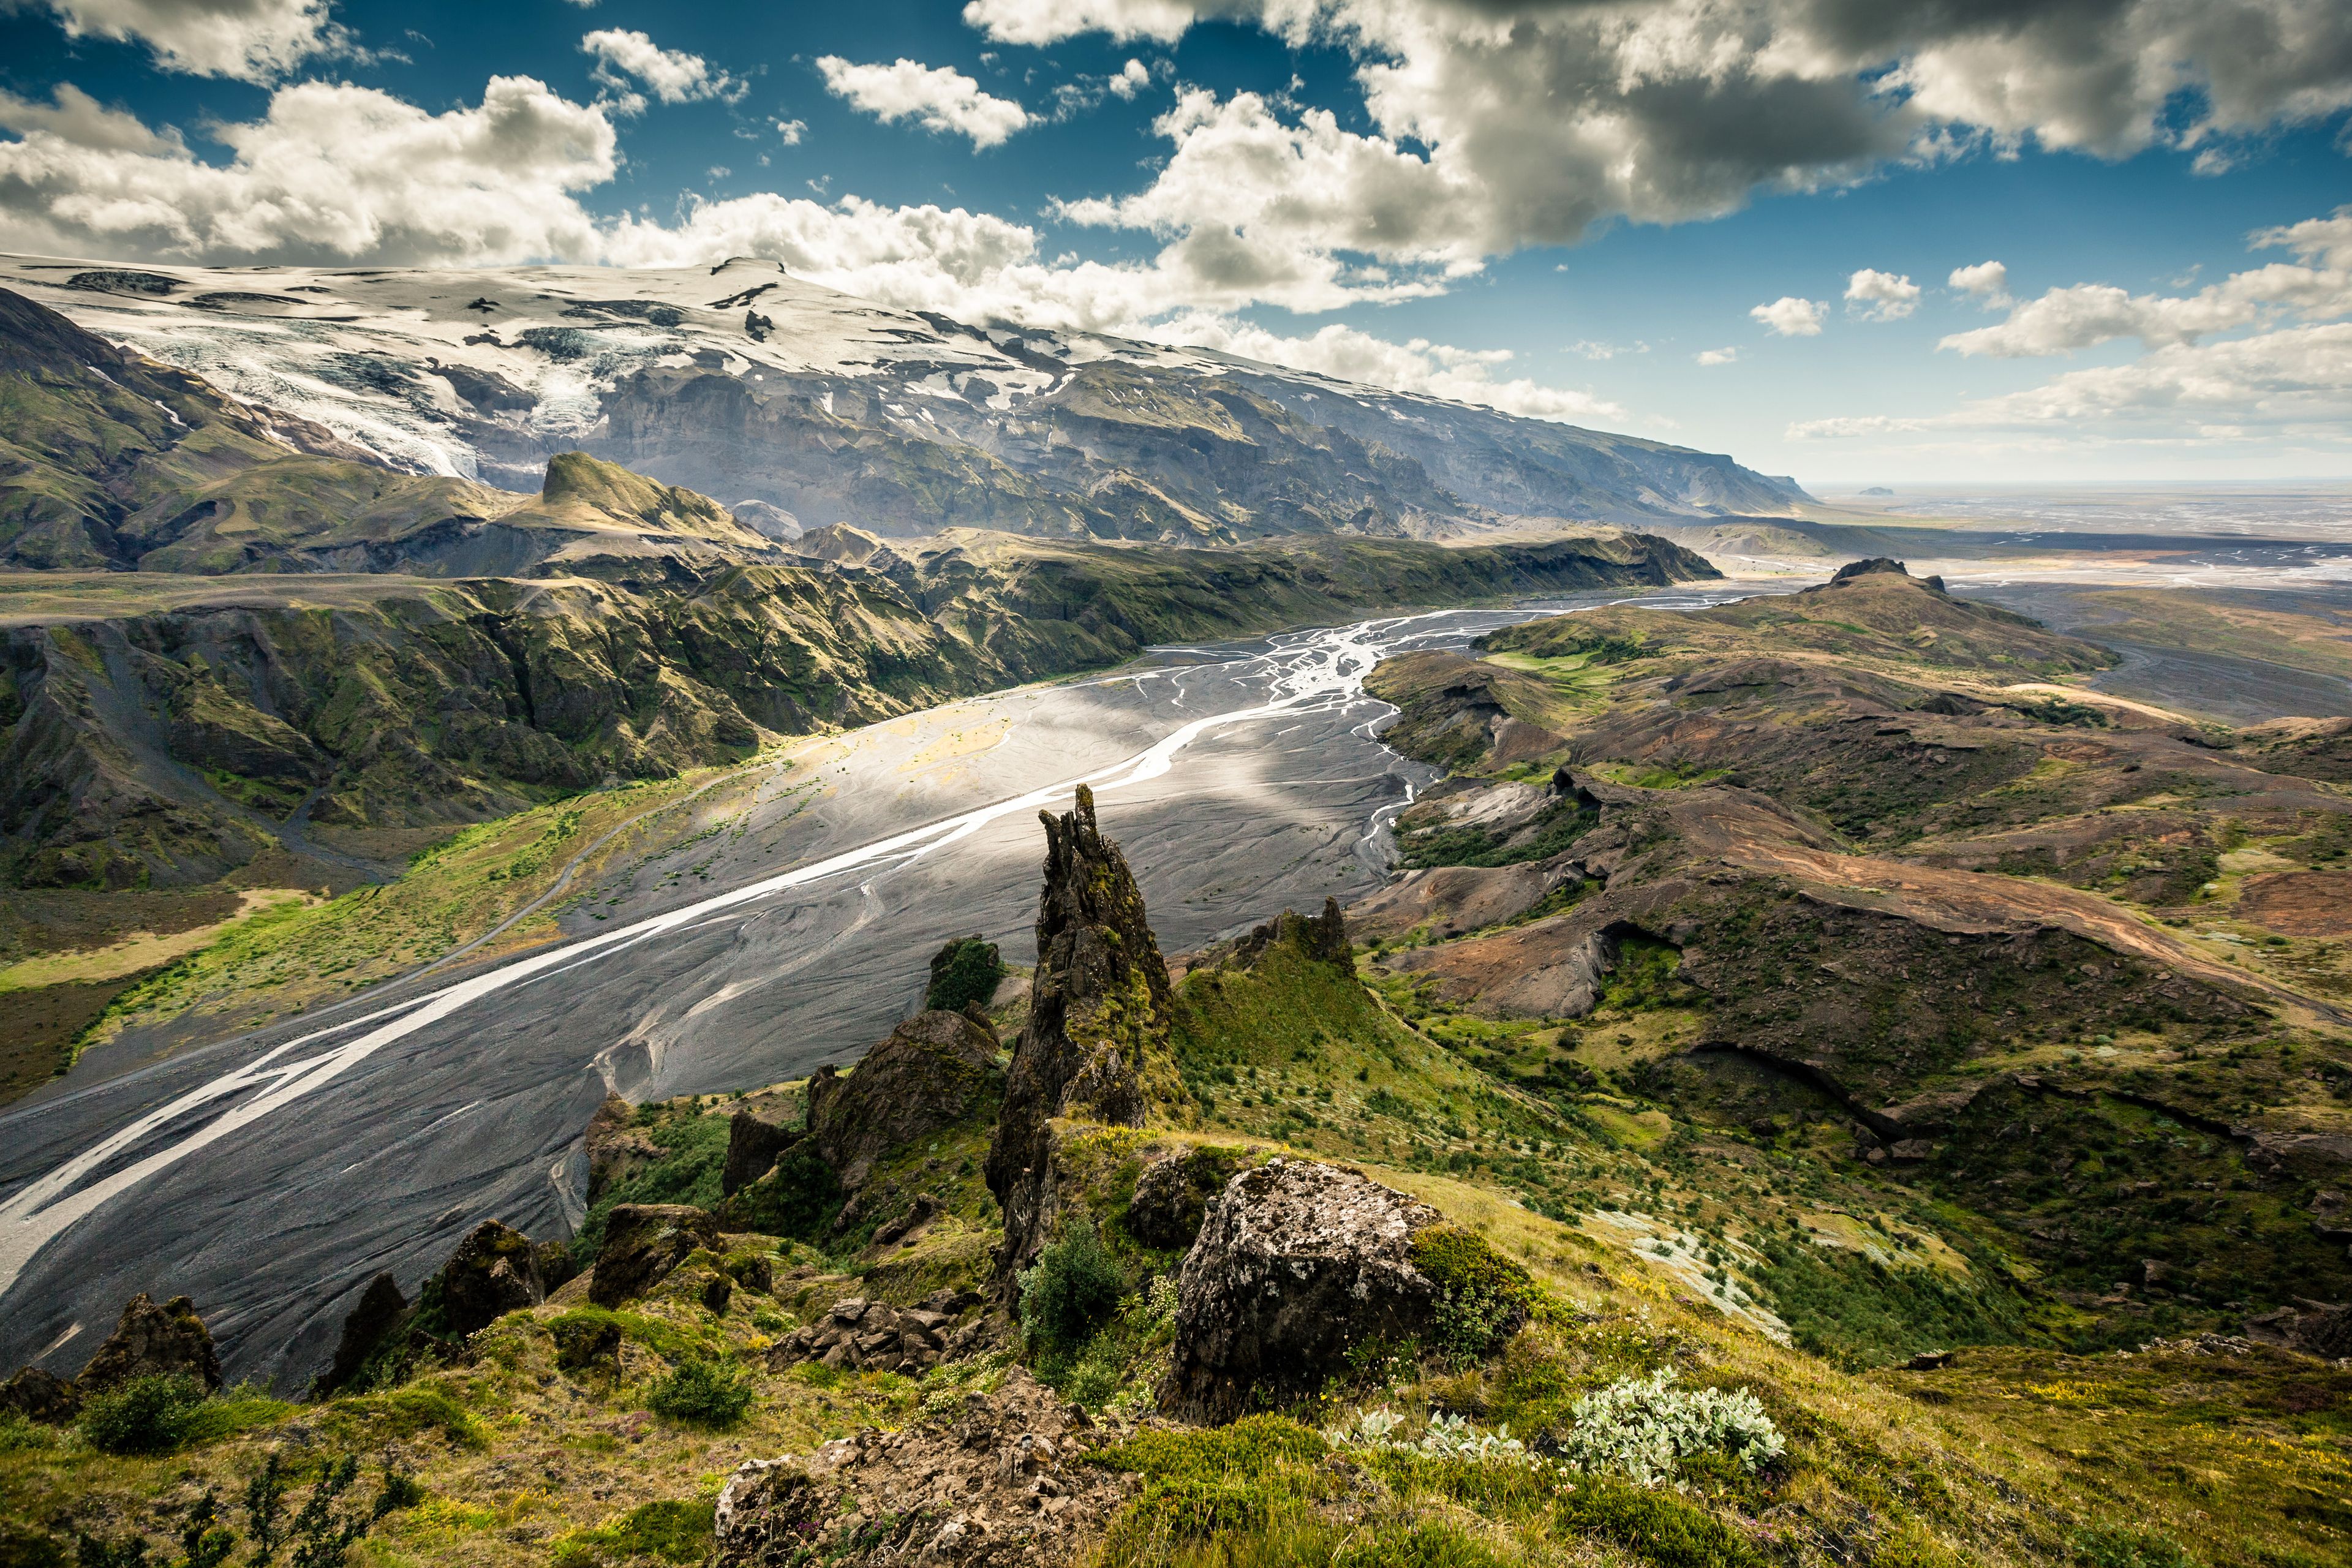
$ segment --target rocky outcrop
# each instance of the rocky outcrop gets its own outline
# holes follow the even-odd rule
[[[803,1459],[751,1460],[738,1468],[719,1496],[715,1523],[719,1568],[784,1568],[818,1560],[849,1568],[919,1563],[929,1568],[1013,1568],[1015,1564],[1077,1563],[1115,1510],[1134,1491],[1133,1478],[1080,1461],[1097,1434],[1087,1417],[1015,1366],[992,1394],[970,1394],[950,1420],[914,1424],[889,1433],[870,1428],[824,1445]]]
[[[393,1275],[381,1271],[370,1279],[344,1322],[333,1360],[313,1391],[320,1396],[348,1386],[359,1376],[372,1354],[409,1316],[410,1305]]]
[[[1438,1224],[1437,1212],[1349,1168],[1279,1157],[1240,1175],[1212,1203],[1181,1274],[1172,1366],[1160,1390],[1162,1407],[1190,1418],[1218,1422],[1317,1393],[1355,1344],[1380,1340],[1401,1342],[1423,1334],[1437,1299],[1437,1286],[1412,1263],[1413,1235]]]
[[[159,1306],[142,1292],[125,1304],[114,1332],[85,1366],[75,1383],[85,1394],[109,1392],[142,1376],[185,1376],[199,1383],[208,1391],[216,1391],[222,1384],[221,1370],[211,1335],[187,1296],[175,1297]]]
[[[2336,1362],[2352,1356],[2352,1306],[2305,1300],[2295,1307],[2284,1307],[2250,1320],[2246,1325],[2246,1337],[2259,1342]]]
[[[721,1174],[721,1196],[730,1196],[772,1170],[778,1157],[800,1140],[801,1130],[782,1126],[749,1110],[738,1110],[730,1118],[729,1145]]]
[[[13,1413],[28,1420],[47,1424],[62,1424],[72,1420],[79,1410],[79,1394],[75,1385],[37,1367],[25,1367],[0,1388],[0,1412]]]
[[[1001,1118],[985,1168],[986,1182],[1003,1210],[1005,1235],[998,1264],[1001,1287],[1010,1296],[1013,1277],[1045,1244],[1050,1224],[1054,1120],[1064,1117],[1117,1125],[1141,1125],[1151,1100],[1172,1103],[1181,1093],[1168,1058],[1167,1034],[1174,1005],[1171,984],[1135,880],[1119,850],[1100,834],[1091,790],[1080,785],[1073,812],[1058,817],[1041,812],[1048,847],[1036,928],[1037,954],[1028,1019],[1013,1052]]]
[[[1255,927],[1237,944],[1231,961],[1235,967],[1247,969],[1276,943],[1294,943],[1307,959],[1352,970],[1354,947],[1349,937],[1344,916],[1336,899],[1328,897],[1319,916],[1302,916],[1287,909],[1276,919]]]
[[[708,1211],[686,1205],[620,1205],[611,1211],[587,1292],[592,1304],[610,1309],[647,1293],[665,1279],[698,1247],[717,1251],[720,1244],[716,1222]]]
[[[857,1063],[854,1072],[844,1078],[826,1066],[812,1077],[808,1090],[807,1135],[811,1144],[853,1194],[864,1185],[877,1164],[895,1151],[983,1116],[1001,1089],[995,1060],[1000,1043],[989,1026],[961,1013],[930,1010],[903,1023]]]
[[[544,1300],[545,1289],[539,1274],[534,1247],[527,1237],[496,1220],[483,1220],[461,1242],[436,1278],[443,1319],[451,1336],[467,1338],[507,1313],[533,1307]]]
[[[811,1360],[836,1369],[882,1370],[914,1377],[971,1349],[983,1329],[978,1322],[959,1326],[958,1318],[979,1300],[966,1291],[943,1290],[908,1309],[855,1297],[835,1302],[824,1316],[779,1341],[767,1354],[772,1371]]]
[[[609,1094],[589,1122],[583,1137],[589,1163],[588,1201],[592,1204],[632,1174],[662,1160],[665,1152],[635,1125],[636,1107],[617,1094]]]

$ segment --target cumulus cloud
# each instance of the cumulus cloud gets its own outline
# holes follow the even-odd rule
[[[1056,42],[1082,33],[1103,32],[1118,43],[1146,37],[1163,42],[1174,42],[1202,16],[1212,14],[1208,5],[1189,4],[1184,0],[970,0],[961,13],[966,23],[1001,42],[1034,46]]]
[[[1131,100],[1150,84],[1150,72],[1139,59],[1129,58],[1119,71],[1108,79],[1105,84],[1107,91],[1123,100]]]
[[[1858,180],[1893,159],[1929,160],[2032,142],[2116,158],[2158,144],[2208,150],[2284,123],[2313,121],[2352,106],[2352,8],[2334,0],[2056,0],[2029,8],[1895,0],[1864,5],[1814,0],[1659,0],[1643,5],[1507,0],[970,0],[964,18],[997,42],[1041,47],[1084,32],[1171,42],[1202,19],[1254,24],[1294,44],[1350,51],[1372,130],[1354,138],[1348,171],[1395,195],[1370,233],[1348,205],[1326,200],[1336,130],[1248,94],[1190,106],[1160,122],[1174,149],[1160,177],[1139,196],[1091,208],[1096,218],[1160,229],[1173,213],[1197,210],[1201,171],[1214,164],[1242,178],[1246,216],[1203,237],[1255,267],[1280,250],[1286,276],[1317,271],[1302,250],[1369,258],[1376,268],[1442,258],[1454,273],[1524,246],[1572,243],[1609,219],[1675,223],[1731,212],[1759,190],[1811,190]]]
[[[1996,259],[1954,268],[1948,277],[1948,286],[1958,292],[1971,297],[1989,309],[2005,309],[2012,302],[2008,289],[2007,270],[2004,264]]]
[[[376,89],[314,81],[277,89],[262,120],[214,125],[208,134],[232,154],[223,164],[199,160],[176,136],[154,133],[65,88],[49,107],[6,100],[0,119],[20,139],[0,142],[0,234],[8,248],[61,255],[324,264],[362,258],[388,265],[463,264],[583,254],[594,248],[594,228],[572,194],[612,179],[616,164],[615,133],[602,108],[569,102],[530,77],[493,77],[478,106],[433,114]]]
[[[2252,234],[2252,248],[2285,250],[2294,259],[2249,268],[2190,295],[2134,294],[2113,285],[2085,284],[2053,289],[2032,301],[2007,301],[2005,274],[1995,262],[1958,269],[1952,287],[2008,306],[2010,315],[1998,324],[1945,337],[1942,345],[1964,353],[2014,357],[2063,353],[2122,339],[2138,339],[2145,351],[2128,363],[2068,371],[2042,384],[1969,402],[1947,414],[1918,418],[1871,416],[1814,419],[1790,426],[1790,436],[1819,440],[1921,433],[2022,433],[2041,441],[2200,443],[2263,437],[2340,448],[2352,445],[2352,211],[2349,205],[2325,216]]]
[[[263,82],[285,74],[310,58],[347,47],[348,38],[330,18],[327,0],[49,0],[49,6],[68,34],[144,43],[163,69]]]
[[[2122,338],[2136,338],[2151,348],[2195,343],[2199,339],[2291,314],[2315,320],[2352,315],[2352,205],[2326,217],[2258,232],[2250,237],[2254,248],[2284,248],[2297,258],[2242,271],[2189,295],[2134,294],[2111,284],[2082,284],[2052,289],[2036,300],[2012,303],[2006,320],[1992,325],[1944,337],[1938,345],[1969,356],[2030,357],[2071,353]]]
[[[807,129],[804,121],[795,119],[775,121],[774,127],[783,144],[787,146],[798,146],[802,141]]]
[[[857,65],[837,56],[825,56],[815,62],[830,91],[887,124],[908,119],[933,132],[968,136],[976,150],[998,145],[1031,122],[1031,117],[1019,102],[985,93],[975,79],[951,68],[929,68],[904,57],[889,65]]]
[[[1776,300],[1752,308],[1748,315],[1777,335],[1784,337],[1811,336],[1820,335],[1828,307],[1825,303],[1791,296],[1783,296]]]
[[[1710,367],[1737,363],[1738,350],[1736,346],[1701,351],[1695,357],[1696,363],[1703,367]]]
[[[614,94],[614,106],[625,114],[641,111],[646,99],[636,89],[640,85],[666,105],[714,99],[739,102],[747,86],[722,70],[714,70],[702,57],[691,53],[661,48],[642,30],[604,29],[588,33],[581,39],[581,50],[598,60],[592,75]]]
[[[1896,275],[1865,268],[1853,273],[1843,296],[1850,311],[1867,320],[1885,321],[1906,318],[1915,311],[1922,289],[1906,275]]]

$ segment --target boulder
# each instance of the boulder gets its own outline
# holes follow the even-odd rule
[[[460,1243],[437,1277],[443,1319],[449,1337],[469,1337],[509,1311],[528,1309],[544,1300],[545,1291],[539,1274],[533,1244],[522,1234],[495,1220],[483,1220]]]
[[[864,1185],[878,1163],[906,1146],[986,1117],[1001,1089],[995,1062],[999,1042],[992,1028],[961,1013],[935,1009],[902,1023],[845,1078],[821,1068],[809,1083],[807,1138],[852,1194]]]
[[[1150,1101],[1177,1102],[1182,1097],[1167,1046],[1174,996],[1139,889],[1121,852],[1100,834],[1091,791],[1080,785],[1073,812],[1059,817],[1041,812],[1047,839],[1030,1010],[1008,1072],[1003,1110],[983,1173],[1004,1215],[1004,1237],[997,1262],[1000,1289],[1010,1301],[1019,1270],[1031,1263],[1048,1237],[1053,1219],[1053,1121],[1066,1118],[1118,1125],[1141,1125]]]
[[[1180,1276],[1172,1366],[1160,1391],[1162,1408],[1192,1419],[1222,1422],[1260,1408],[1314,1395],[1359,1342],[1419,1338],[1429,1325],[1438,1289],[1412,1260],[1413,1237],[1440,1221],[1435,1210],[1346,1167],[1278,1157],[1235,1177],[1211,1205]]]
[[[142,1292],[126,1303],[114,1332],[86,1364],[76,1383],[85,1394],[112,1391],[137,1378],[151,1375],[181,1375],[198,1381],[208,1392],[218,1390],[223,1381],[212,1337],[187,1296],[173,1297],[160,1307]]]
[[[1172,1250],[1191,1247],[1200,1230],[1208,1206],[1249,1157],[1242,1151],[1210,1147],[1192,1147],[1147,1165],[1138,1178],[1122,1225],[1131,1237],[1148,1247]]]
[[[332,1363],[314,1391],[321,1396],[351,1384],[377,1348],[410,1318],[410,1305],[390,1272],[379,1272],[369,1281],[345,1320]]]
[[[969,1394],[950,1419],[917,1423],[890,1433],[869,1428],[826,1444],[803,1458],[755,1459],[740,1466],[719,1494],[715,1520],[718,1568],[786,1568],[807,1562],[822,1544],[837,1568],[919,1563],[929,1568],[1011,1568],[1016,1564],[1076,1563],[1138,1484],[1133,1477],[1081,1461],[1099,1436],[1087,1416],[1015,1366],[992,1394]]]
[[[0,1387],[0,1412],[13,1412],[33,1422],[60,1425],[71,1421],[79,1412],[80,1400],[75,1386],[39,1368],[26,1366]]]
[[[729,1147],[721,1175],[721,1195],[730,1196],[772,1169],[778,1157],[800,1139],[800,1131],[781,1126],[750,1111],[739,1110],[730,1118]]]
[[[645,1294],[663,1280],[698,1247],[717,1250],[720,1241],[715,1219],[706,1211],[687,1205],[619,1205],[610,1214],[587,1293],[592,1304],[611,1309]]]

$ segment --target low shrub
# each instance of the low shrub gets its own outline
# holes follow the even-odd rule
[[[812,1149],[799,1147],[786,1152],[765,1175],[737,1192],[721,1206],[720,1218],[725,1226],[801,1241],[810,1241],[827,1233],[843,1205],[845,1196],[836,1173]]]
[[[1438,1294],[1427,1346],[1444,1359],[1456,1363],[1479,1360],[1495,1352],[1525,1323],[1536,1299],[1532,1279],[1522,1267],[1497,1253],[1477,1232],[1443,1223],[1414,1233],[1410,1247],[1411,1262],[1437,1287]]]
[[[1116,1312],[1128,1286],[1122,1274],[1090,1223],[1073,1226],[1042,1251],[1036,1263],[1019,1275],[1021,1323],[1034,1346],[1048,1352],[1076,1350]]]
[[[976,935],[949,941],[931,960],[924,1007],[959,1012],[967,1005],[987,1006],[1007,973],[997,946]]]
[[[177,1448],[187,1439],[197,1413],[207,1396],[200,1384],[184,1375],[149,1375],[132,1379],[117,1391],[95,1395],[85,1405],[79,1422],[83,1436],[93,1447],[112,1455],[160,1454]]]
[[[698,1359],[684,1362],[654,1385],[648,1404],[656,1413],[681,1421],[716,1428],[730,1427],[742,1417],[753,1398],[751,1388],[727,1367]]]
[[[1751,1392],[1677,1388],[1674,1372],[1667,1368],[1647,1377],[1624,1379],[1579,1399],[1572,1408],[1573,1426],[1561,1443],[1562,1459],[1578,1468],[1599,1474],[1617,1473],[1643,1487],[1654,1487],[1670,1476],[1682,1459],[1706,1454],[1725,1454],[1752,1471],[1783,1452],[1786,1445],[1774,1424]]]

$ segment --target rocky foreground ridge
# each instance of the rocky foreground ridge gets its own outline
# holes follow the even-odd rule
[[[1038,972],[1000,983],[993,955],[950,944],[925,1006],[847,1074],[640,1108],[612,1100],[587,1131],[593,1206],[571,1244],[535,1243],[488,1219],[425,1281],[352,1276],[342,1343],[306,1404],[208,1387],[209,1341],[190,1303],[139,1301],[79,1377],[27,1369],[0,1394],[0,1543],[27,1562],[98,1561],[215,1514],[223,1563],[256,1562],[255,1520],[227,1505],[272,1475],[320,1499],[322,1563],[356,1549],[420,1561],[734,1564],[1342,1563],[1370,1568],[1430,1563],[2285,1563],[2332,1561],[2352,1534],[2331,1510],[2352,1429],[2351,1311],[2299,1296],[2317,1264],[2284,1247],[2300,1200],[2339,1220],[2289,1158],[2182,1144],[2193,1111],[2135,1077],[2103,1089],[2074,1062],[2006,1075],[2009,1085],[2147,1117],[2160,1160],[2234,1160],[2225,1197],[2273,1254],[2236,1253],[2238,1300],[2219,1303],[2193,1264],[2145,1270],[2122,1302],[2088,1300],[2063,1255],[2039,1271],[1955,1215],[1959,1187],[1912,1197],[1921,1156],[1872,1159],[1870,1063],[1955,1060],[1928,1021],[1855,1009],[1814,977],[1866,984],[1885,969],[1988,1028],[2101,1028],[2243,1042],[2290,1004],[2259,976],[2210,973],[2056,926],[2063,963],[1978,949],[1958,978],[1925,965],[1949,941],[2017,942],[1902,900],[1993,894],[1958,873],[1929,890],[1885,858],[1866,910],[1822,879],[1742,867],[1736,835],[1773,816],[1755,786],[1643,774],[1591,755],[1538,773],[1532,809],[1513,778],[1470,771],[1433,805],[1483,801],[1450,841],[1423,816],[1402,841],[1432,866],[1353,913],[1286,914],[1210,951],[1162,961],[1134,879],[1086,795],[1045,826]],[[1846,906],[1880,922],[1868,969],[1790,961],[1768,927],[1738,991],[1675,919],[1770,893],[1789,921]],[[1737,1044],[1797,1005],[1832,1058],[1777,1069],[1816,1099],[1739,1117],[1661,1074]],[[1581,915],[1570,951],[1586,991],[1543,1016],[1427,984],[1509,969],[1411,965]],[[1568,876],[1471,934],[1357,942],[1443,879],[1537,866]],[[2116,1183],[2138,1157],[2126,1140],[2042,1124]],[[339,1503],[343,1454],[382,1468],[376,1504]],[[1960,998],[2014,964],[2021,1020]],[[1574,815],[1573,862],[1508,858]],[[1879,618],[1867,601],[1835,600],[1838,636]],[[1948,673],[1948,707],[1995,689]],[[1867,594],[1935,594],[1886,574]],[[2231,1045],[2255,1083],[2267,1047]],[[1804,605],[1774,634],[1810,637]],[[1664,722],[1709,710],[1644,703]]]

